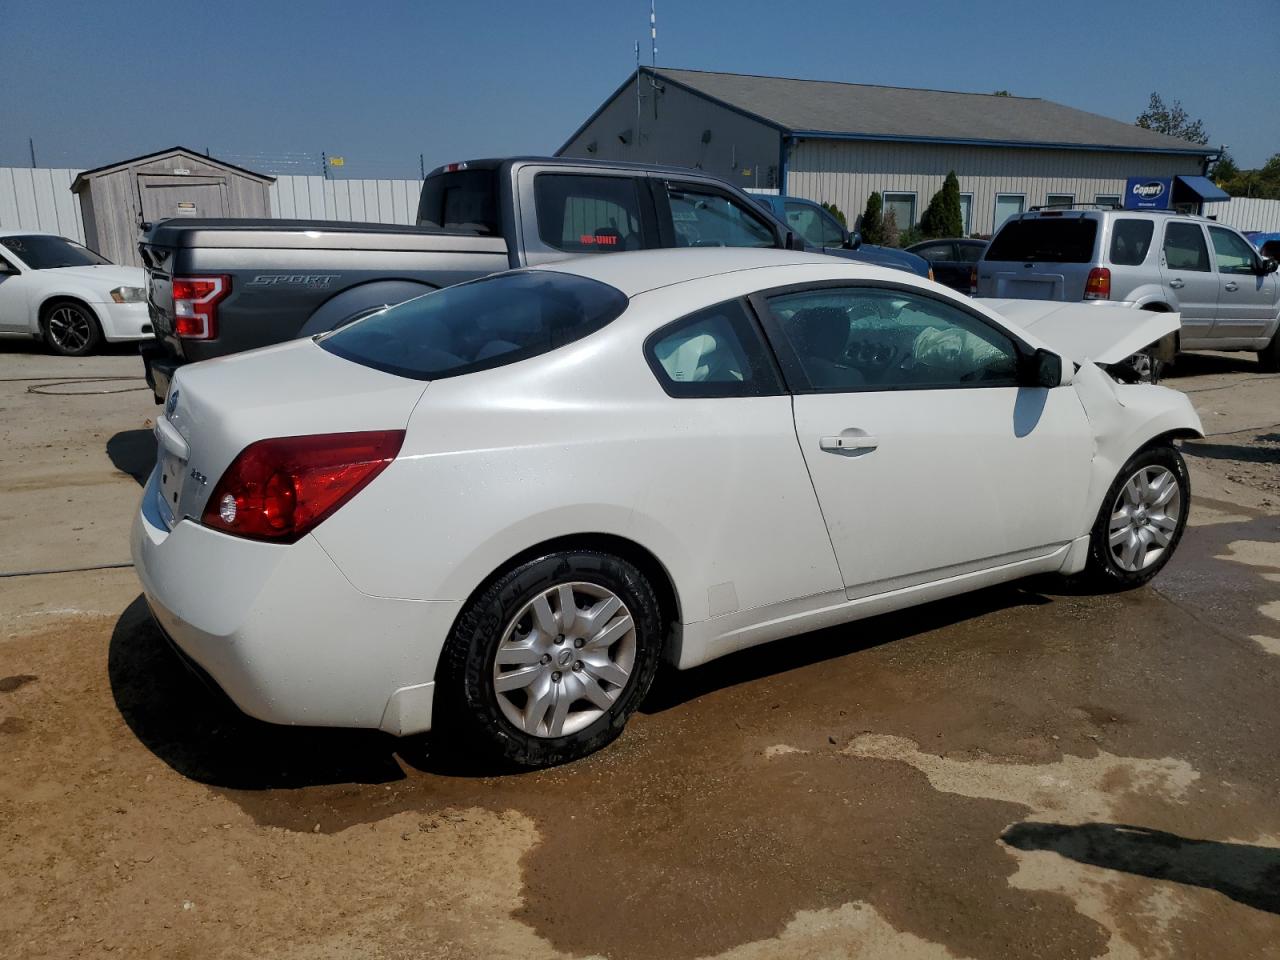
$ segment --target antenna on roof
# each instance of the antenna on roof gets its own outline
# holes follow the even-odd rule
[[[651,45],[651,66],[656,67],[656,60],[657,48],[656,39],[657,35],[656,26],[656,17],[655,0],[651,0],[650,7]]]

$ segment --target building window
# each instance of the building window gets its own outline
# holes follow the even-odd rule
[[[1121,199],[1120,195],[1106,194],[1095,195],[1095,204],[1102,206],[1110,205],[1117,208],[1121,206]]]
[[[973,193],[960,193],[960,200],[961,214],[963,226],[963,232],[965,236],[969,236],[972,232],[972,217],[973,197]]]
[[[1025,209],[1025,196],[1021,194],[997,194],[995,198],[993,225],[994,229],[999,229],[1009,217],[1023,213]]]
[[[1075,201],[1075,194],[1051,193],[1046,196],[1046,205],[1052,207],[1069,207],[1073,205]]]
[[[890,213],[893,213],[897,227],[902,231],[916,225],[916,194],[903,192],[884,192],[883,197],[883,214],[886,219]]]

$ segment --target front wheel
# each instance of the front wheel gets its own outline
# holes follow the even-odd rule
[[[1122,468],[1108,492],[1091,533],[1090,554],[1084,575],[1102,589],[1126,589],[1147,583],[1163,568],[1174,552],[1184,531],[1190,504],[1190,483],[1185,463],[1179,452],[1171,445],[1159,445],[1139,451]]]
[[[568,550],[529,561],[501,575],[465,607],[448,639],[441,662],[442,726],[522,767],[545,767],[583,757],[614,740],[648,691],[657,668],[661,645],[661,621],[654,589],[636,567],[621,558],[590,550]]]
[[[47,306],[42,319],[41,327],[46,345],[55,353],[63,356],[80,357],[94,353],[103,338],[97,320],[86,306],[72,301],[59,301]]]

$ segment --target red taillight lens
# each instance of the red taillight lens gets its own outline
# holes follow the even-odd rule
[[[978,284],[978,271],[976,267],[971,267],[969,282],[970,291],[970,295],[976,295]]]
[[[293,543],[342,506],[369,483],[397,456],[404,438],[404,431],[373,431],[268,439],[251,444],[236,457],[213,490],[202,518],[203,525],[245,538]]]
[[[186,277],[175,277],[171,283],[174,303],[174,331],[177,336],[188,339],[214,339],[217,335],[216,306],[230,291],[231,285],[230,276],[190,276]]]
[[[1087,279],[1084,296],[1085,300],[1106,300],[1110,298],[1111,286],[1111,275],[1109,269],[1104,267],[1096,267],[1091,270]]]

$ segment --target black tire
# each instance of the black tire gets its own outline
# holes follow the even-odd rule
[[[439,707],[436,725],[447,739],[473,745],[512,764],[528,768],[548,767],[574,760],[602,748],[617,737],[650,688],[660,660],[663,631],[659,605],[653,587],[635,566],[617,557],[593,550],[566,550],[525,562],[498,576],[464,607],[443,649],[438,676]],[[635,627],[635,653],[630,675],[611,707],[582,730],[559,737],[530,735],[510,720],[500,706],[494,684],[494,659],[506,629],[525,606],[549,588],[573,582],[593,583],[611,592],[625,604]]]
[[[40,323],[43,339],[50,351],[58,355],[72,357],[83,357],[96,352],[103,339],[101,328],[92,310],[79,301],[64,299],[52,301],[43,307]]]
[[[1119,472],[1105,496],[1091,533],[1089,557],[1082,579],[1095,589],[1106,592],[1129,589],[1143,585],[1157,575],[1174,553],[1184,532],[1190,507],[1190,482],[1185,462],[1176,448],[1167,443],[1144,448],[1130,458]],[[1138,570],[1127,570],[1117,562],[1109,542],[1111,520],[1124,487],[1141,469],[1154,466],[1166,468],[1176,480],[1180,499],[1180,511],[1174,531],[1163,551],[1150,565]]]
[[[1260,366],[1264,372],[1280,372],[1280,331],[1278,331],[1265,348],[1256,354]]]

